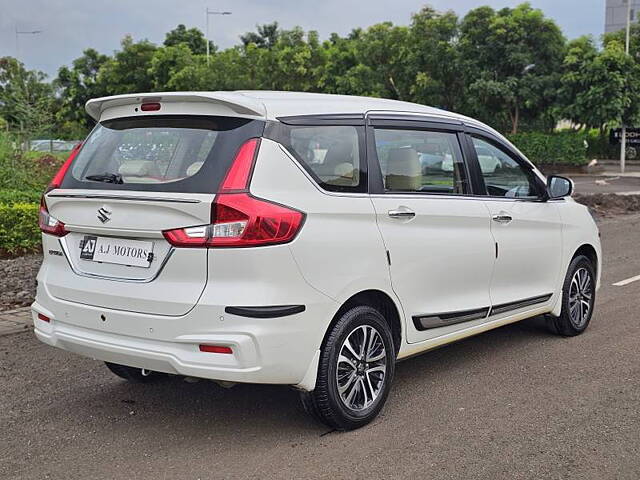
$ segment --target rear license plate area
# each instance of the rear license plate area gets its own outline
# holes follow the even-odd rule
[[[102,263],[107,263],[145,268],[149,267],[153,258],[153,242],[149,241],[134,240],[111,237],[105,237],[89,235],[85,235],[80,243],[80,260]]]

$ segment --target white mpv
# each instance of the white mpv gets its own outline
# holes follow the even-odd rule
[[[53,179],[42,200],[40,215],[44,255],[33,311],[36,336],[47,344],[106,362],[111,372],[130,381],[147,382],[168,374],[211,379],[226,385],[237,382],[291,385],[300,390],[305,410],[337,430],[358,428],[376,417],[388,397],[397,360],[532,316],[547,315],[554,330],[566,337],[584,332],[591,318],[602,263],[598,229],[587,209],[570,198],[573,183],[562,177],[545,178],[504,136],[474,119],[415,104],[381,99],[302,93],[241,91],[235,92],[187,92],[123,95],[90,100],[85,107],[98,125]]]

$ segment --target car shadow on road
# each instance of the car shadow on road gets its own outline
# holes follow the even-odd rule
[[[180,377],[170,376],[160,382],[146,385],[130,384],[115,378],[105,368],[99,372],[100,390],[87,391],[76,397],[77,407],[72,406],[80,415],[90,411],[92,419],[99,415],[115,419],[115,428],[132,428],[157,438],[170,432],[174,435],[188,435],[192,441],[211,440],[212,436],[245,444],[261,442],[271,437],[277,440],[323,435],[328,431],[327,427],[315,423],[306,416],[298,400],[298,393],[293,389],[280,386],[239,384],[227,390],[210,381],[187,382]],[[547,341],[552,336],[548,331],[543,318],[534,318],[485,333],[399,363],[397,367],[392,398],[400,398],[414,390],[419,390],[452,374],[493,360],[496,355],[502,358],[519,351],[526,345],[535,348],[535,343]],[[393,411],[393,402],[385,409]]]

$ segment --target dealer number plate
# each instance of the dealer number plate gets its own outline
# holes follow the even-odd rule
[[[81,252],[79,258],[90,261],[108,263],[148,268],[153,258],[153,242],[104,237],[86,235],[83,239],[80,245]]]

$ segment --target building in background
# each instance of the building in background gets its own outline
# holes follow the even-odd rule
[[[628,9],[628,3],[631,2],[631,11],[630,16],[632,22],[636,22],[640,14],[640,0],[606,0],[605,33],[614,32],[626,28],[626,13]]]

